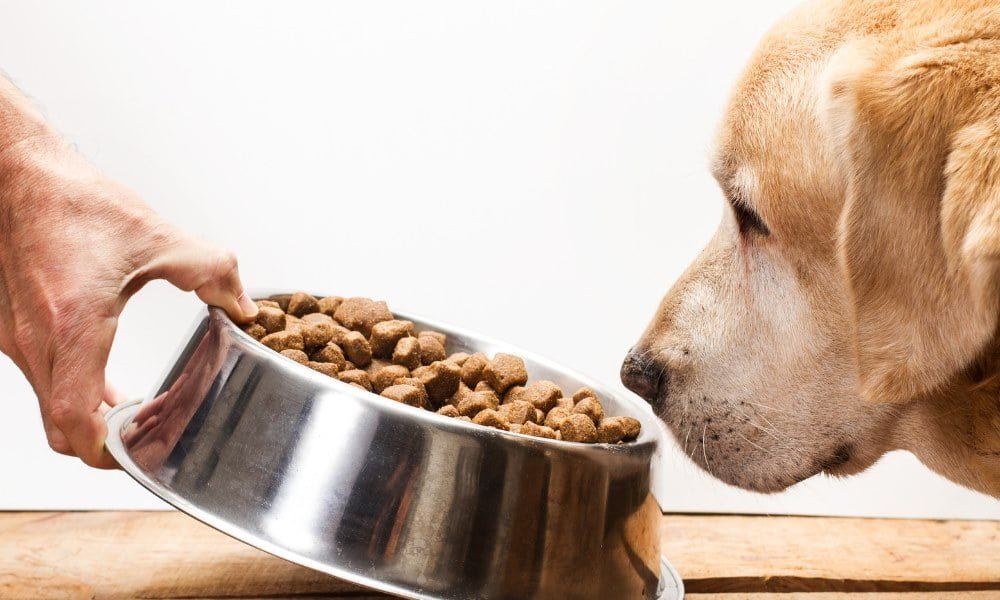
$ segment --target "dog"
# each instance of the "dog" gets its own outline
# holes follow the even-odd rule
[[[648,327],[622,364],[622,383],[651,403],[682,449],[703,469],[729,484],[761,492],[776,492],[818,473],[847,475],[863,471],[888,450],[912,451],[926,466],[962,485],[1000,498],[1000,5],[973,0],[821,0],[805,4],[783,19],[763,40],[734,91],[723,118],[711,167],[728,208],[715,236],[665,296]]]

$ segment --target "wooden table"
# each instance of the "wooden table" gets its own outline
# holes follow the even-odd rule
[[[1000,522],[693,515],[664,515],[662,527],[663,550],[684,577],[690,600],[841,599],[1000,598]],[[267,555],[176,512],[16,512],[0,514],[0,599],[179,598],[375,598],[381,595]]]

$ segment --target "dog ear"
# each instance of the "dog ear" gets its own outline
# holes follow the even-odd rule
[[[1000,309],[1000,40],[994,30],[993,38],[937,30],[922,38],[898,39],[870,46],[851,45],[834,55],[827,69],[823,110],[838,162],[847,181],[846,199],[838,230],[841,266],[849,283],[853,313],[855,348],[862,397],[875,402],[903,401],[933,392],[975,360],[996,334]]]

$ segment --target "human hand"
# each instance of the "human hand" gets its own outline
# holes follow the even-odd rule
[[[30,382],[37,396],[49,445],[57,452],[77,456],[89,465],[108,469],[116,466],[103,444],[107,431],[102,412],[119,401],[120,395],[105,380],[104,372],[120,313],[128,299],[148,281],[163,278],[184,291],[195,291],[204,302],[224,309],[236,322],[252,320],[258,309],[243,291],[235,255],[182,232],[151,210],[132,190],[102,174],[55,135],[35,135],[0,149],[0,351],[12,358]]]

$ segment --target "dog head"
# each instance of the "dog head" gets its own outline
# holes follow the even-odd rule
[[[966,485],[999,495],[1000,403],[991,391],[1000,289],[1000,10],[925,3],[817,2],[794,12],[765,39],[737,86],[722,123],[712,168],[728,208],[715,236],[664,298],[653,320],[622,366],[623,383],[650,401],[686,453],[702,467],[726,482],[759,491],[777,491],[821,471],[844,474],[864,469],[889,449],[908,448],[931,467]]]

